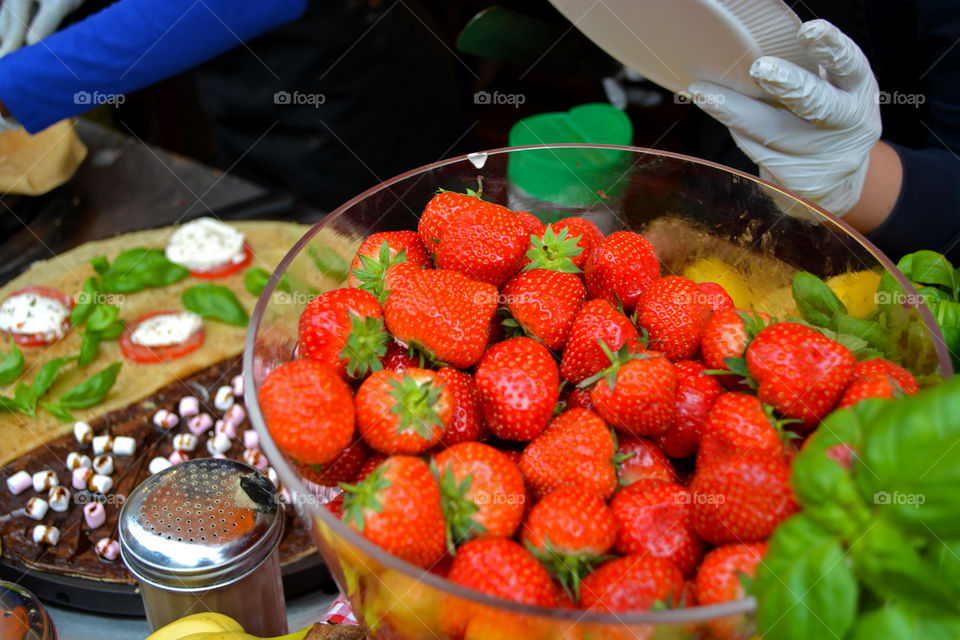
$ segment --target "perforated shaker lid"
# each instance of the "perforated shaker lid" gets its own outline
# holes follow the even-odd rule
[[[120,513],[119,536],[122,558],[132,573],[143,581],[165,589],[188,591],[226,585],[243,577],[259,566],[272,553],[282,534],[283,522],[277,490],[266,476],[250,466],[236,460],[207,458],[189,461],[175,465],[149,478],[130,494]]]

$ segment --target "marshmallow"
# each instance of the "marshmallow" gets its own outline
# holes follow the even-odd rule
[[[163,427],[167,416],[169,415],[169,411],[165,409],[161,409],[153,414],[152,420],[155,425],[159,427]]]
[[[48,495],[49,508],[57,512],[64,512],[69,508],[71,492],[66,487],[60,486],[50,488]]]
[[[32,478],[30,474],[22,470],[7,478],[6,482],[8,488],[15,496],[32,486]]]
[[[214,398],[214,407],[221,411],[227,411],[234,405],[235,401],[232,387],[228,386],[222,386],[217,389]]]
[[[38,544],[42,543],[52,545],[56,545],[60,538],[60,532],[58,527],[39,524],[34,527],[32,535],[34,542]]]
[[[67,455],[66,464],[67,469],[71,471],[80,467],[91,467],[92,463],[90,457],[85,454],[77,452],[72,452]]]
[[[111,477],[107,475],[96,474],[88,481],[88,489],[99,494],[106,494],[113,488],[113,481]]]
[[[115,468],[114,458],[110,455],[106,454],[102,454],[95,457],[92,463],[92,467],[97,474],[106,475],[110,475],[114,472]]]
[[[47,513],[49,506],[47,502],[41,498],[35,497],[31,497],[27,503],[25,510],[26,515],[30,518],[36,520],[42,520]]]
[[[133,455],[137,446],[137,442],[133,437],[125,436],[118,436],[113,440],[112,447],[112,452],[118,456],[128,456]]]
[[[104,506],[99,502],[91,502],[84,506],[83,510],[84,520],[85,523],[89,529],[95,529],[103,525],[106,521],[106,512]]]
[[[176,450],[167,459],[170,464],[174,465],[190,460],[189,454],[183,451]]]
[[[180,399],[178,407],[178,411],[181,417],[188,418],[199,415],[199,400],[194,396],[187,396]]]
[[[93,436],[92,443],[94,455],[98,455],[110,452],[113,450],[114,438],[110,435]]]
[[[223,454],[231,448],[231,440],[225,433],[217,433],[215,436],[207,440],[207,449],[211,455],[219,453]]]
[[[242,397],[244,394],[244,384],[242,375],[238,375],[231,379],[232,394],[236,397]]]
[[[91,427],[88,423],[81,421],[77,421],[74,426],[73,431],[75,438],[80,445],[89,445],[93,438],[93,431]]]
[[[243,453],[243,460],[248,464],[260,470],[264,470],[269,466],[269,462],[264,454],[258,450],[254,449],[245,449]]]
[[[211,456],[211,458],[216,459],[227,459],[226,455],[222,453],[216,453]]]
[[[172,445],[175,451],[186,451],[191,452],[196,448],[198,441],[197,435],[182,433],[173,437],[172,441]]]
[[[243,440],[244,446],[248,449],[259,449],[259,437],[257,432],[252,429],[249,429],[243,432]]]
[[[101,538],[95,545],[95,551],[100,558],[107,561],[112,561],[116,560],[120,553],[120,547],[117,541],[110,538]]]
[[[34,473],[32,477],[32,484],[35,491],[40,492],[45,491],[54,486],[59,485],[59,479],[55,472],[49,469]]]
[[[92,468],[84,466],[73,470],[72,475],[72,485],[74,489],[79,491],[87,488],[88,482],[92,479],[95,474]]]
[[[226,411],[223,418],[224,422],[231,424],[235,427],[241,426],[246,417],[246,412],[242,405],[236,404]]]
[[[214,422],[211,416],[206,413],[201,413],[189,419],[187,423],[187,427],[190,432],[195,435],[200,435],[214,426]]]
[[[230,439],[235,439],[237,435],[236,426],[224,420],[217,420],[214,426],[214,434],[223,434]]]
[[[173,465],[167,458],[158,456],[152,459],[149,464],[148,468],[151,474],[155,474],[160,472]]]

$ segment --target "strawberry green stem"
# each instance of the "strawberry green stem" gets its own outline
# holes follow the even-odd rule
[[[376,297],[380,303],[384,304],[388,293],[385,288],[385,274],[390,267],[407,261],[405,249],[400,251],[391,258],[388,241],[384,241],[381,245],[376,258],[364,255],[360,256],[361,266],[353,270],[353,275],[359,282],[357,288],[367,291]]]
[[[436,410],[436,406],[442,389],[442,385],[435,385],[431,379],[419,384],[411,375],[404,375],[401,380],[389,379],[388,383],[393,389],[388,393],[395,401],[390,411],[399,417],[398,434],[412,428],[417,434],[425,439],[430,439],[435,427],[444,425]]]
[[[352,522],[357,530],[362,533],[364,528],[364,514],[365,510],[371,510],[379,513],[383,511],[383,504],[378,496],[392,485],[391,481],[383,476],[385,469],[382,465],[378,468],[359,484],[340,483],[343,491],[343,497],[342,520],[348,524]]]
[[[372,372],[382,370],[381,358],[385,356],[390,336],[385,330],[384,324],[382,319],[371,316],[362,318],[351,311],[349,313],[351,329],[347,342],[340,354],[340,359],[347,364],[347,373],[351,378],[360,379]]]
[[[580,269],[575,266],[571,258],[580,255],[583,251],[582,247],[576,246],[583,236],[569,237],[568,229],[563,227],[558,234],[554,232],[552,225],[547,225],[543,239],[531,233],[530,239],[532,248],[526,252],[526,257],[532,261],[523,270],[542,269],[554,270],[569,273],[581,273]]]
[[[472,484],[473,477],[470,473],[458,483],[453,473],[451,462],[447,466],[442,476],[437,468],[435,461],[431,461],[431,469],[440,486],[443,511],[446,523],[446,535],[448,551],[454,555],[457,545],[468,541],[473,538],[486,533],[486,528],[473,517],[479,510],[478,506],[466,496]]]

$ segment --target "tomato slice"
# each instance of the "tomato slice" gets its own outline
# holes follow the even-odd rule
[[[243,246],[243,259],[238,262],[227,262],[218,266],[203,270],[191,270],[191,275],[196,278],[203,279],[218,279],[232,275],[242,270],[252,262],[253,256],[252,249],[246,241]]]
[[[182,312],[175,310],[162,310],[145,314],[128,324],[119,339],[119,346],[124,357],[131,361],[144,364],[157,363],[173,360],[189,354],[199,348],[203,344],[205,333],[203,327],[199,328],[183,342],[173,345],[153,347],[134,343],[132,339],[133,333],[141,323],[151,318],[162,315],[172,315]]]
[[[54,288],[43,286],[30,286],[11,293],[8,298],[27,293],[31,293],[58,301],[70,311],[74,308],[74,300],[66,294]],[[51,340],[44,333],[27,334],[14,331],[0,331],[2,333],[11,337],[16,344],[26,347],[42,346],[54,343],[64,336],[55,337]],[[70,330],[71,326],[68,314],[61,325],[64,335]]]

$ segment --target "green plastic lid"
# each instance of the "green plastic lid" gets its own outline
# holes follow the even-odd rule
[[[630,154],[621,150],[599,149],[546,149],[529,151],[511,155],[508,165],[508,177],[513,185],[527,195],[538,200],[573,206],[588,206],[617,197],[626,184],[622,178]],[[562,143],[579,143],[629,145],[632,141],[632,123],[623,112],[608,104],[595,103],[576,106],[567,112],[544,113],[522,119],[510,129],[509,146],[521,146]]]

